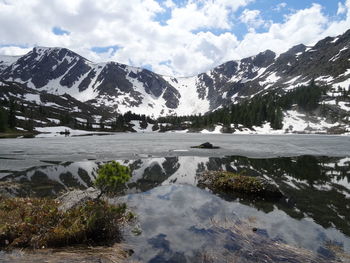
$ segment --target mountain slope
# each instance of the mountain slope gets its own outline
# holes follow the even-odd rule
[[[168,114],[174,109],[178,107],[180,95],[177,90],[173,87],[160,76],[148,70],[131,67],[114,62],[102,63],[93,63],[73,52],[67,49],[61,48],[34,48],[31,52],[19,58],[6,67],[6,63],[4,63],[0,75],[4,80],[14,81],[25,83],[28,87],[49,93],[61,95],[66,93],[79,100],[84,102],[88,101],[96,106],[101,105],[105,105],[110,106],[118,112],[123,112],[134,108],[135,112],[151,108],[150,112],[159,115],[162,110]],[[164,111],[168,108],[168,112]]]
[[[132,67],[114,62],[100,63],[94,63],[65,48],[47,48],[37,47],[27,54],[21,57],[0,57],[0,78],[25,84],[30,88],[38,91],[58,95],[68,94],[77,100],[98,107],[108,107],[110,112],[124,113],[129,110],[133,112],[152,116],[202,114],[232,103],[237,103],[242,100],[252,98],[258,94],[262,94],[277,90],[283,92],[308,83],[313,79],[319,84],[326,85],[333,88],[333,94],[338,86],[345,89],[349,89],[350,79],[350,30],[335,38],[329,37],[322,40],[312,47],[307,47],[301,44],[292,48],[279,56],[272,51],[268,50],[257,55],[237,61],[229,61],[207,72],[192,77],[178,78],[159,75],[148,70]]]
[[[32,130],[36,127],[56,126],[61,123],[77,128],[87,128],[87,123],[100,127],[99,124],[101,119],[104,121],[116,117],[103,107],[97,107],[80,101],[67,94],[61,95],[60,96],[48,93],[41,92],[35,89],[28,88],[23,84],[7,81],[0,81],[0,106],[8,110],[9,109],[10,101],[16,101],[16,107],[15,111],[17,127],[23,128],[27,130]]]

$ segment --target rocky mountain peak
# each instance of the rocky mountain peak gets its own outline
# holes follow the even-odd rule
[[[18,58],[0,57],[0,78],[25,84],[30,88],[58,95],[69,94],[76,99],[93,105],[97,107],[109,107],[112,112],[125,112],[129,110],[138,113],[153,115],[184,114],[188,115],[208,112],[228,104],[253,97],[257,94],[279,89],[292,89],[313,79],[324,84],[331,85],[349,86],[346,81],[350,78],[350,29],[341,36],[325,38],[312,47],[307,47],[302,44],[294,46],[284,53],[277,56],[272,50],[267,50],[256,55],[239,60],[226,62],[207,72],[188,78],[165,77],[145,69],[137,68],[115,62],[99,63],[93,63],[69,49],[63,48],[57,48],[36,47],[27,54]]]

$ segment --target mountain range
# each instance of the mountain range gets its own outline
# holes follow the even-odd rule
[[[258,54],[254,56],[238,60],[229,61],[206,72],[190,77],[173,77],[160,75],[146,69],[138,68],[114,62],[94,63],[66,48],[52,48],[36,47],[28,53],[22,56],[0,56],[0,78],[2,85],[0,92],[0,99],[8,98],[13,96],[28,103],[52,107],[59,109],[65,108],[71,112],[76,112],[82,118],[93,115],[97,118],[110,118],[117,113],[124,113],[128,111],[139,114],[146,114],[155,117],[170,115],[184,115],[203,114],[231,104],[251,99],[258,94],[266,94],[270,92],[285,92],[306,84],[313,80],[319,85],[326,85],[331,93],[323,103],[331,104],[344,113],[348,113],[350,109],[349,100],[335,101],[339,89],[349,90],[350,80],[350,29],[342,35],[335,37],[328,37],[318,42],[313,46],[298,45],[281,54],[277,54],[270,50]]]

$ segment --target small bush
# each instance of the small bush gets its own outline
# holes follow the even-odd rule
[[[97,177],[95,181],[95,186],[100,189],[102,194],[109,194],[117,192],[131,177],[131,172],[129,168],[130,167],[124,166],[115,161],[113,161],[103,165],[99,168]]]

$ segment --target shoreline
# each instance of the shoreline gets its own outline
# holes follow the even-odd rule
[[[126,134],[190,134],[213,135],[220,135],[251,136],[293,136],[304,135],[317,136],[350,136],[350,132],[342,133],[331,133],[317,132],[313,133],[307,132],[281,133],[259,133],[255,132],[245,133],[236,133],[214,132],[205,132],[197,131],[199,132],[190,131],[186,131],[172,130],[164,132],[147,132],[149,131],[141,132],[125,132],[109,131],[111,132],[103,131],[94,131],[82,130],[82,133],[64,134],[57,132],[24,132],[26,131],[10,132],[0,133],[0,139],[7,139],[30,138],[40,138],[63,137],[72,137],[95,136],[100,136],[121,134],[125,133]]]

